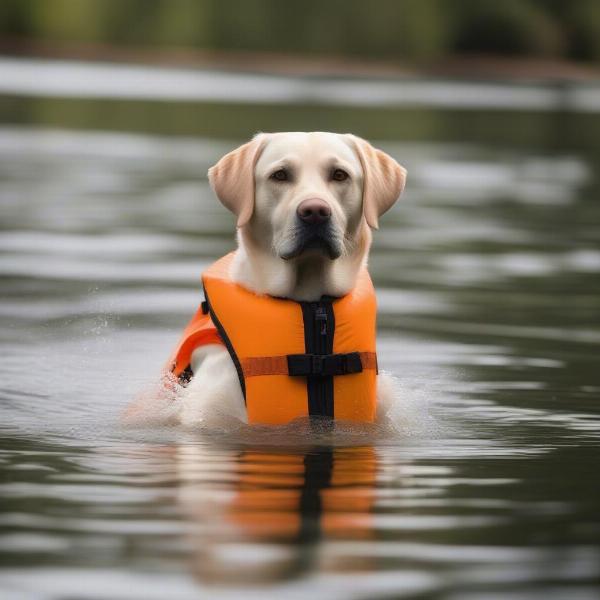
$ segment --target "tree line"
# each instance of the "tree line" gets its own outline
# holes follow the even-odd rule
[[[427,61],[450,55],[485,54],[567,59],[592,62],[600,61],[600,0],[1,0],[0,5],[0,26],[5,39],[26,39],[68,42],[87,42],[120,45],[197,48],[222,51],[280,52],[302,54],[329,54],[404,61]]]

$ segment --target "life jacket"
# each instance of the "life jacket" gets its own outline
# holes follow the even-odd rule
[[[375,339],[376,317],[376,297],[367,269],[361,269],[355,287],[341,298],[324,297],[315,302],[299,302],[288,299],[256,294],[233,281],[228,271],[235,253],[230,253],[210,266],[202,276],[205,300],[188,325],[169,363],[169,370],[185,385],[193,375],[190,364],[193,351],[203,344],[220,343],[225,345],[236,368],[247,411],[248,423],[271,424],[284,424],[298,417],[319,416],[352,421],[372,422],[375,418],[377,361]]]

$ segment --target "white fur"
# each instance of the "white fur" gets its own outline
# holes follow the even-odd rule
[[[208,424],[213,427],[233,417],[243,422],[247,422],[247,417],[244,401],[235,367],[226,348],[221,345],[207,345],[194,350],[192,357],[192,368],[194,375],[181,396],[180,422],[187,426],[193,426]]]
[[[248,223],[237,230],[238,252],[231,268],[232,279],[258,293],[291,298],[295,300],[316,300],[325,294],[339,297],[353,288],[359,270],[366,262],[371,241],[371,232],[363,215],[362,202],[364,171],[350,136],[328,133],[271,133],[262,142],[262,153],[254,165],[255,195],[253,213]],[[193,378],[183,393],[179,421],[185,425],[215,425],[225,418],[234,417],[246,423],[247,416],[236,370],[224,346],[212,345],[199,348],[192,355]],[[309,252],[293,260],[284,260],[277,254],[293,239],[296,209],[303,200],[316,197],[325,200],[332,209],[332,221],[342,248],[341,256],[333,261],[321,253]],[[394,396],[394,389],[391,378],[381,374],[378,378],[378,419],[383,418]],[[294,181],[282,185],[268,177],[281,164],[293,169]],[[348,171],[350,179],[342,184],[328,180],[327,173],[334,165]]]

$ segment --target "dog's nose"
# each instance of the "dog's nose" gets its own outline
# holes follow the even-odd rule
[[[297,215],[302,221],[308,224],[320,224],[326,222],[331,216],[331,209],[327,203],[323,200],[318,198],[311,198],[305,200],[300,203],[297,209]]]

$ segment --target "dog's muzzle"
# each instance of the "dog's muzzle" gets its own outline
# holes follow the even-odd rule
[[[306,252],[311,251],[321,252],[333,261],[341,256],[341,245],[330,222],[310,224],[300,221],[296,226],[293,236],[293,241],[280,255],[282,259],[289,260],[298,257]]]
[[[288,248],[280,255],[284,260],[289,260],[299,256],[307,251],[315,251],[324,253],[332,260],[338,259],[341,254],[341,246],[331,221],[332,212],[329,203],[319,198],[308,198],[299,204],[296,211],[296,222],[292,240]]]

